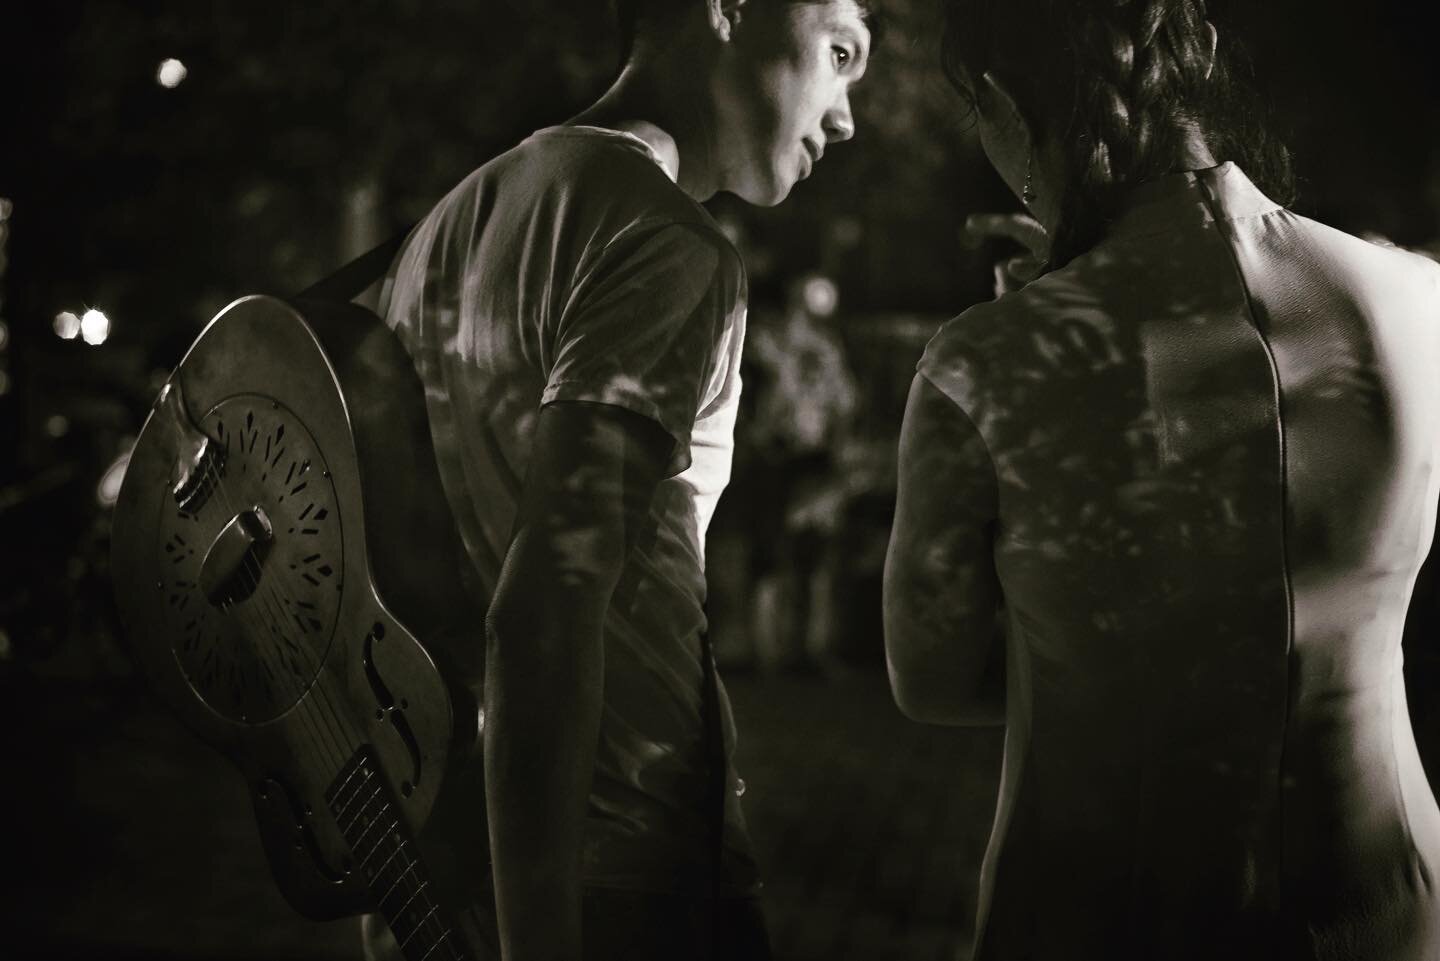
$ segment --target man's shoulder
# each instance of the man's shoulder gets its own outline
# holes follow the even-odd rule
[[[491,194],[497,199],[510,199],[528,206],[561,204],[605,214],[625,223],[645,219],[715,227],[707,212],[672,181],[651,152],[639,139],[616,131],[558,126],[542,129],[476,169],[453,192],[462,195]]]
[[[626,260],[658,270],[682,268],[691,279],[710,278],[745,297],[746,280],[742,257],[716,220],[672,181],[642,140],[613,131],[546,128],[475,169],[432,208],[413,233],[408,247],[418,249],[423,263],[432,262],[437,248],[451,252],[450,263],[469,264],[479,257],[492,264],[523,260],[546,277],[570,277],[576,283],[598,275],[594,268]]]

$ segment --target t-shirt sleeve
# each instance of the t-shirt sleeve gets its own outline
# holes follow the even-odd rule
[[[541,402],[582,401],[618,406],[655,421],[674,439],[670,477],[689,466],[691,433],[719,362],[725,333],[743,310],[743,272],[735,250],[719,231],[704,225],[669,222],[633,225],[611,240],[574,289],[561,314],[553,344],[553,360]]]

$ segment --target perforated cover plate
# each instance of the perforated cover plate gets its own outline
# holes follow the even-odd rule
[[[157,528],[162,572],[158,587],[164,597],[167,636],[178,639],[172,652],[195,694],[221,717],[255,725],[280,717],[302,698],[320,672],[334,635],[342,592],[343,527],[323,453],[306,427],[290,410],[261,395],[245,394],[223,399],[197,426],[212,439],[219,456],[207,459],[203,491],[187,513],[166,497]],[[207,548],[239,512],[259,508],[269,520],[274,537],[241,572],[255,587],[244,599],[217,607],[200,590],[200,570]]]

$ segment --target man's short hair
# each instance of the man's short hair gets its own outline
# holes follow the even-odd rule
[[[610,5],[616,19],[621,41],[621,62],[628,60],[633,50],[636,38],[643,30],[662,23],[666,19],[683,11],[697,0],[610,0]],[[864,21],[874,36],[879,34],[879,19],[876,0],[855,0]],[[827,3],[835,0],[750,0],[750,2],[816,3]]]

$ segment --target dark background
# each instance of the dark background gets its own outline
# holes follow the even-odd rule
[[[0,915],[19,935],[3,956],[345,957],[355,951],[350,927],[317,928],[293,918],[268,885],[237,780],[148,699],[116,634],[107,573],[108,509],[96,490],[106,469],[127,451],[163,378],[209,317],[239,294],[293,292],[412,221],[465,173],[536,128],[565,119],[600,93],[613,72],[616,43],[602,4],[484,0],[133,2],[32,4],[0,25],[0,196],[11,203],[0,238],[0,699],[4,699],[5,797],[13,809],[0,862],[10,866]],[[1017,206],[985,163],[936,67],[934,6],[921,0],[889,0],[889,25],[855,101],[859,131],[777,210],[751,210],[722,196],[710,206],[745,252],[752,280],[754,329],[778,327],[801,277],[828,277],[841,303],[825,326],[844,361],[855,403],[844,433],[846,455],[826,461],[829,521],[807,567],[772,577],[773,596],[789,599],[801,578],[827,599],[822,657],[796,638],[747,643],[751,596],[765,593],[746,559],[766,531],[745,507],[742,475],[717,522],[717,575],[732,587],[725,654],[744,744],[752,825],[771,881],[767,903],[783,957],[936,957],[968,931],[973,866],[988,829],[997,741],[993,732],[931,732],[898,718],[879,677],[878,572],[893,492],[893,447],[910,370],[938,322],[990,294],[991,268],[1003,245],[967,243],[960,228],[967,213]],[[1422,4],[1240,3],[1211,4],[1222,30],[1245,36],[1265,98],[1296,152],[1301,212],[1353,232],[1440,253],[1440,76]],[[1440,760],[1434,562],[1418,586],[1406,639],[1411,708],[1429,770]],[[114,327],[98,347],[55,335],[56,313],[101,307]],[[169,56],[185,62],[189,76],[173,90],[156,83],[156,67]],[[742,424],[741,445],[765,443]]]

